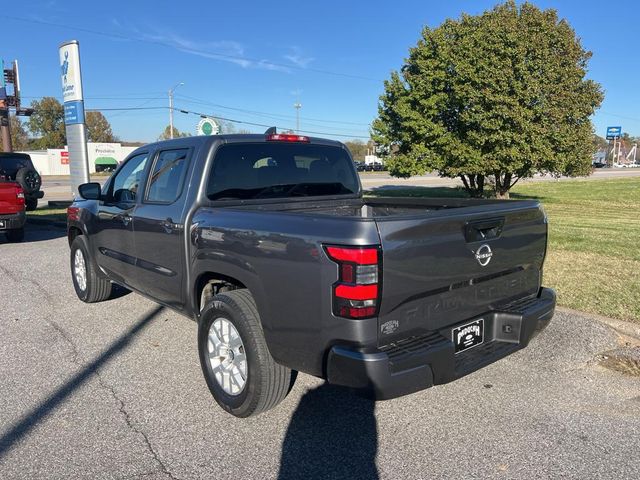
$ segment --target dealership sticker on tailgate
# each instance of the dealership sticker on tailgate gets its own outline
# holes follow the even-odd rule
[[[5,222],[4,220],[0,220],[0,228],[5,228]]]
[[[484,340],[484,319],[479,319],[472,322],[452,329],[452,338],[455,348],[455,354],[459,353],[478,345],[482,344]]]

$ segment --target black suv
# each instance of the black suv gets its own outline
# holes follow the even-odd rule
[[[37,209],[38,199],[43,198],[45,193],[40,190],[41,184],[41,178],[39,174],[35,169],[29,155],[21,153],[4,153],[0,152],[0,180],[11,181],[17,182],[23,189],[25,196],[25,206],[28,211]]]

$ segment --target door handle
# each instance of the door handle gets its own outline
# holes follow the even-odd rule
[[[166,233],[171,233],[179,227],[173,222],[172,218],[168,218],[160,223]]]
[[[131,216],[125,213],[126,214],[119,214],[114,217],[114,219],[120,221],[126,226],[130,223],[131,219]]]

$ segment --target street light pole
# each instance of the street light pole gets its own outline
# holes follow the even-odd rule
[[[296,133],[299,133],[299,111],[302,106],[301,103],[297,102],[293,105],[296,110]]]
[[[182,82],[180,82],[174,86],[170,89],[169,90],[168,95],[169,93],[169,111],[170,131],[170,139],[173,139],[173,94],[176,88],[185,84]]]

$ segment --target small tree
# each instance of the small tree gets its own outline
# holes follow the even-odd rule
[[[422,36],[399,72],[394,72],[385,84],[385,93],[380,97],[379,116],[372,125],[373,140],[390,148],[389,166],[392,174],[405,177],[436,169],[441,176],[461,179],[472,196],[482,196],[487,176],[493,181],[496,197],[508,197],[509,190],[520,178],[529,177],[538,172],[575,176],[589,174],[594,146],[590,118],[604,97],[598,84],[585,78],[590,52],[583,49],[575,33],[565,20],[559,20],[555,10],[541,10],[527,2],[518,7],[512,0],[478,16],[463,15],[460,20],[448,20],[434,30],[425,26]]]
[[[64,121],[64,111],[61,103],[53,97],[43,97],[40,101],[36,100],[32,101],[31,106],[34,110],[28,122],[29,131],[37,138],[34,141],[34,148],[44,149],[49,148],[64,148],[66,141],[66,137]]]
[[[114,135],[110,124],[106,117],[100,111],[91,111],[86,113],[85,117],[85,121],[87,133],[87,141],[98,143],[108,143],[117,142],[118,140]]]
[[[10,125],[11,141],[12,147],[14,151],[24,150],[29,148],[29,140],[27,132],[23,124],[19,118],[15,116],[10,116]]]
[[[166,140],[172,138],[170,134],[171,132],[171,127],[168,125],[161,134],[158,139],[161,140]],[[178,138],[187,137],[191,136],[191,134],[187,132],[180,132],[174,125],[173,130],[173,138]]]

